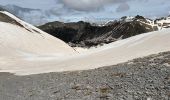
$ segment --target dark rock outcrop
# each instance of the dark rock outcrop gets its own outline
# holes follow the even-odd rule
[[[58,38],[59,38],[69,44],[69,45],[73,47],[77,46],[82,47],[88,47],[95,46],[116,41],[116,40],[123,39],[136,35],[143,33],[150,32],[158,29],[154,28],[153,27],[146,24],[144,24],[148,21],[143,17],[138,15],[129,21],[125,20],[128,18],[126,17],[122,18],[121,20],[117,21],[110,22],[103,26],[94,26],[89,23],[81,21],[79,22],[66,23],[58,22],[58,21],[45,24],[46,25],[39,26],[39,28],[48,33]],[[144,23],[141,23],[142,22]]]

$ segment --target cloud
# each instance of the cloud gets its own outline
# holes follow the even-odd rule
[[[79,11],[97,11],[101,9],[105,6],[110,4],[114,4],[128,1],[126,0],[62,0],[61,3],[63,3],[65,6],[66,7],[70,9],[76,10]]]
[[[57,21],[55,20],[62,21],[64,20],[69,21],[78,21],[83,19],[84,18],[90,19],[91,18],[107,18],[111,18],[115,19],[119,18],[123,16],[129,16],[142,15],[147,17],[151,17],[155,16],[156,17],[161,16],[165,16],[169,14],[170,14],[170,8],[169,3],[170,5],[170,0],[0,0],[0,5],[5,5],[9,4],[16,5],[19,7],[33,9],[40,9],[41,11],[34,10],[29,11],[17,10],[11,10],[13,11],[19,16],[29,22],[33,24],[42,23],[52,21]]]
[[[130,8],[130,7],[127,3],[124,3],[120,4],[118,8],[117,7],[116,12],[124,12],[129,10]]]

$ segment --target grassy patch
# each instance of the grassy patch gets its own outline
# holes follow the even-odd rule
[[[104,94],[104,93],[108,93],[110,90],[110,88],[106,87],[102,87],[104,88],[99,88],[100,92]]]
[[[126,75],[126,73],[113,73],[112,76],[115,77],[125,77]]]

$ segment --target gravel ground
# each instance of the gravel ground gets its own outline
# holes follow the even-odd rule
[[[50,73],[37,75],[21,76],[17,76],[12,74],[6,73],[0,73],[0,100],[170,100],[170,52],[161,53],[156,55],[152,55],[144,58],[140,58],[124,63],[112,66],[100,68],[92,70],[84,71],[67,72],[57,73]]]

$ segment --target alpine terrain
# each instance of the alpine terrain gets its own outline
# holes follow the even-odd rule
[[[73,47],[89,47],[106,44],[119,40],[127,38],[140,34],[149,32],[156,31],[166,28],[168,28],[170,25],[170,17],[166,17],[154,20],[149,19],[138,15],[134,17],[129,17],[125,16],[120,19],[121,20],[110,21],[104,24],[100,25],[96,24],[92,24],[87,22],[80,21],[80,22],[65,23],[56,21],[57,22],[51,22],[41,26],[39,26],[39,28],[52,35],[56,37],[61,39]]]
[[[166,17],[154,20],[149,19],[141,16],[131,17],[123,17],[119,20],[111,21],[103,25],[99,25],[81,21],[77,22],[65,23],[56,21],[40,26],[36,27],[22,20],[4,9],[0,9],[0,85],[0,100],[169,100],[170,98],[170,28],[169,30],[170,22],[170,18]]]

